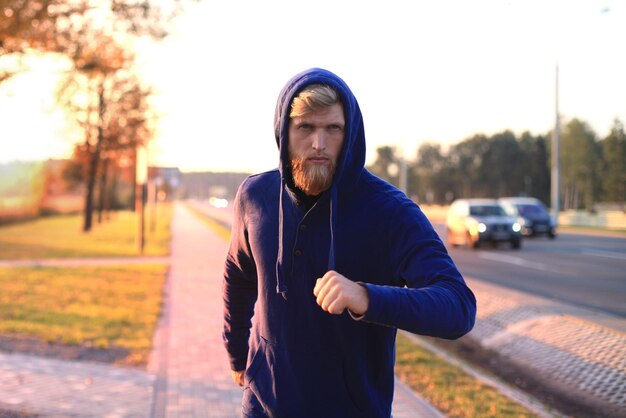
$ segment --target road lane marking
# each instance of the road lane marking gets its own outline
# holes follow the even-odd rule
[[[518,266],[536,269],[542,271],[552,271],[548,265],[542,263],[529,261],[519,257],[501,254],[497,254],[488,252],[480,252],[478,257],[485,259],[516,265]]]
[[[601,257],[612,258],[622,260],[626,260],[626,255],[621,254],[613,252],[602,251],[594,250],[582,250],[581,253],[585,255],[597,256]]]

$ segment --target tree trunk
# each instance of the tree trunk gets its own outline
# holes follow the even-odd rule
[[[108,167],[109,159],[105,157],[102,162],[102,166],[101,171],[99,188],[98,217],[98,223],[101,224],[103,219],[103,212],[105,208],[105,204],[107,197],[107,181]]]
[[[87,181],[86,197],[84,219],[83,232],[89,232],[92,228],[93,216],[94,192],[98,165],[100,157],[100,152],[103,140],[103,120],[105,108],[103,86],[103,82],[100,83],[98,95],[99,103],[98,132],[96,145],[91,157]]]
[[[131,193],[129,205],[132,212],[136,211],[135,205],[136,207],[137,193],[136,195],[137,189],[136,175],[137,171],[137,152],[135,146],[133,153],[133,160],[131,180]]]
[[[118,174],[116,169],[116,165],[114,164],[112,169],[111,178],[110,184],[106,195],[105,206],[106,220],[109,221],[111,217],[111,212],[113,205],[113,199],[117,200],[116,196],[117,190]]]
[[[585,203],[585,207],[588,212],[593,213],[594,211],[594,181],[592,172],[589,170],[586,177],[586,190]]]

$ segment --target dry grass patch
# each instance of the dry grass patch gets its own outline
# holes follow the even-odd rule
[[[146,364],[152,345],[152,337],[156,328],[163,301],[163,287],[168,267],[164,265],[132,265],[121,266],[65,268],[61,267],[35,268],[30,267],[0,268],[0,334],[17,336],[34,337],[45,341],[107,349],[122,348],[128,351],[128,356],[120,363],[138,365]]]

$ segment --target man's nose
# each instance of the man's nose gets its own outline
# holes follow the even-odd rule
[[[314,133],[312,146],[314,150],[320,151],[325,150],[326,146],[326,136],[323,130],[316,130],[316,132]]]

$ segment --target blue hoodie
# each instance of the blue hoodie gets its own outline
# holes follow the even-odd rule
[[[470,331],[475,321],[476,301],[432,226],[418,206],[395,187],[373,175],[365,169],[365,138],[362,115],[355,97],[343,80],[327,70],[310,69],[293,77],[280,93],[275,114],[275,135],[280,154],[279,169],[248,177],[240,186],[234,205],[234,216],[230,246],[226,261],[224,287],[224,339],[233,371],[246,369],[243,397],[243,415],[249,417],[390,417],[393,395],[396,329],[400,328],[413,333],[451,339],[460,337]],[[344,143],[332,185],[309,210],[301,200],[293,185],[287,151],[290,103],[305,86],[316,83],[329,84],[341,95],[346,122]],[[369,294],[369,308],[364,316],[357,318],[347,312],[332,316],[317,305],[313,291],[316,281],[331,269],[366,286]]]

